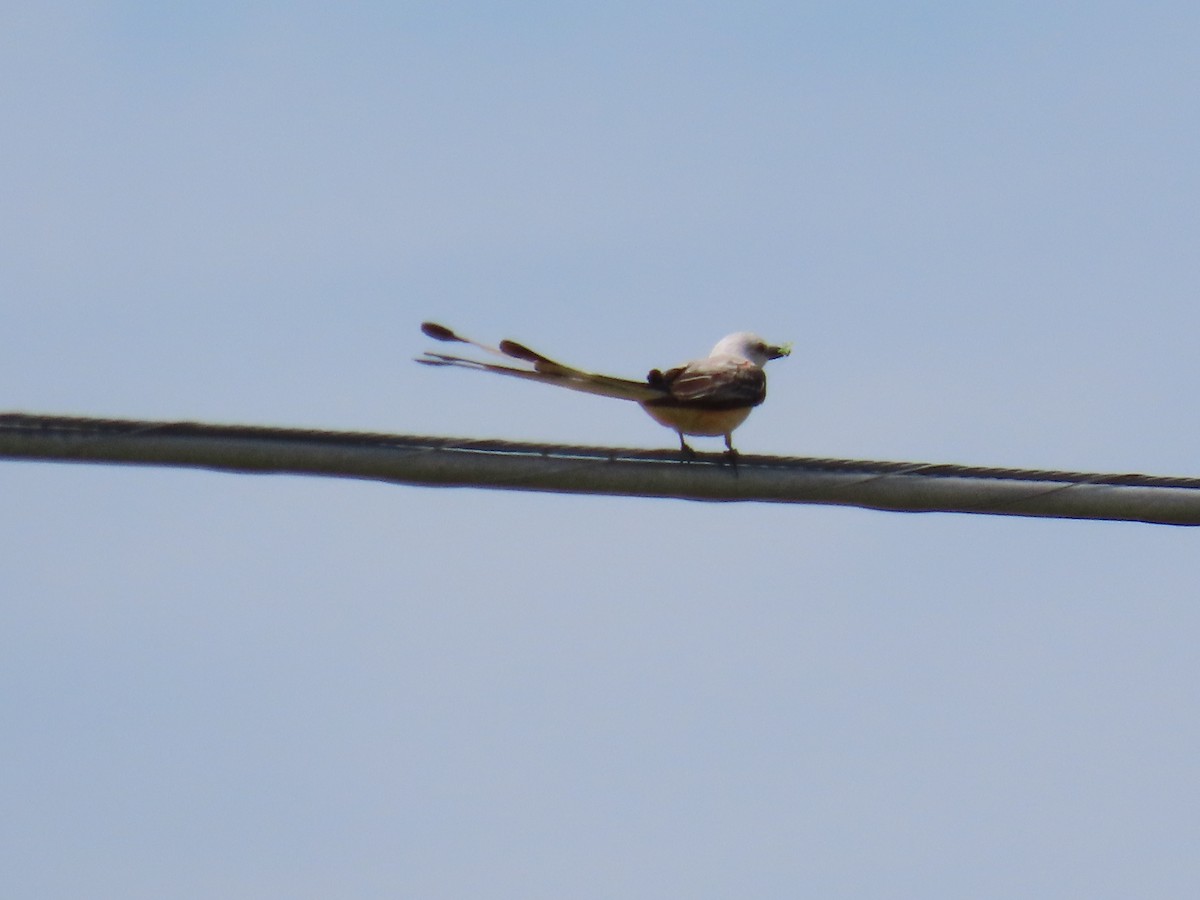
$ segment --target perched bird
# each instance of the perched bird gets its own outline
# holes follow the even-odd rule
[[[462,337],[442,325],[425,321],[420,328],[425,335],[438,341],[470,344],[491,354],[531,364],[531,369],[485,362],[428,351],[416,361],[427,365],[461,367],[527,379],[587,393],[637,402],[655,421],[678,432],[681,452],[688,456],[695,454],[683,435],[723,436],[730,457],[737,456],[731,440],[732,432],[745,421],[751,410],[766,399],[766,378],[762,367],[767,361],[790,355],[790,345],[772,346],[753,333],[737,332],[720,340],[708,356],[667,370],[652,369],[643,382],[585,372],[556,362],[514,341],[504,340],[496,348]]]

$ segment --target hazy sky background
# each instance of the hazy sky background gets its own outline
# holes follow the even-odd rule
[[[581,366],[632,376],[703,353],[726,332],[749,328],[797,349],[770,368],[771,398],[737,434],[744,452],[1200,475],[1196,348],[1200,325],[1200,9],[1193,3],[704,3],[312,4],[50,2],[0,10],[0,409],[663,447],[675,439],[631,405],[412,364],[428,343],[416,326],[431,317],[487,340],[510,336]],[[426,489],[304,478],[0,462],[0,869],[12,897],[1193,897],[1200,893],[1200,560],[1197,531],[1155,526]]]

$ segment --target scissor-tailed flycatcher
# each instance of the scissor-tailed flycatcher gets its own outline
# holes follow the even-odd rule
[[[766,378],[762,367],[767,361],[789,355],[790,345],[772,346],[756,335],[746,332],[733,333],[719,341],[708,357],[665,370],[652,369],[644,382],[590,373],[561,364],[515,342],[504,340],[495,348],[462,337],[445,327],[428,321],[420,326],[425,335],[439,341],[466,343],[496,355],[529,363],[532,369],[493,364],[429,351],[416,361],[432,366],[455,366],[528,379],[593,394],[635,401],[657,422],[678,432],[682,453],[693,454],[683,435],[723,436],[730,455],[736,455],[730,435],[766,397]]]

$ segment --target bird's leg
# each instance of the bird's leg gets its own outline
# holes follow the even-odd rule
[[[737,450],[733,447],[731,439],[731,434],[727,433],[724,437],[727,450],[725,455],[732,465],[736,468],[739,455]]]
[[[682,432],[678,432],[680,443],[680,451],[683,461],[689,462],[695,458],[696,454],[693,448],[690,447],[685,441]]]

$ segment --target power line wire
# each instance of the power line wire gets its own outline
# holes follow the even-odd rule
[[[1182,525],[1200,525],[1200,478],[1046,471],[937,464],[740,455],[734,467],[721,455],[703,455],[684,463],[677,452],[450,438],[160,421],[120,420],[10,413],[0,415],[0,458],[188,467],[237,472],[305,474],[377,480],[406,484],[672,498],[709,501],[748,501],[842,505],[893,511],[932,511],[1130,521]]]

